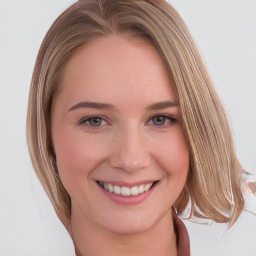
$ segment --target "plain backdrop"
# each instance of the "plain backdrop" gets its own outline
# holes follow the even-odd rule
[[[0,130],[0,256],[10,255],[43,256],[53,255],[62,256],[74,255],[73,244],[68,234],[56,216],[51,205],[33,171],[27,150],[25,132],[26,112],[28,95],[31,77],[37,53],[43,38],[53,21],[70,5],[76,1],[66,0],[19,0],[8,1],[0,0]],[[255,155],[256,141],[255,131],[256,127],[256,48],[256,0],[170,0],[184,19],[197,43],[230,117],[234,133],[238,157],[245,169],[254,172],[256,171],[256,159]],[[213,232],[202,226],[195,232],[193,224],[186,223],[191,236],[192,255],[212,255],[230,256],[235,255],[251,256],[256,255],[255,241],[256,233],[256,225],[255,216],[245,215],[229,233],[222,243],[217,244],[218,236],[212,234],[226,228],[220,225]],[[200,250],[201,243],[198,238],[205,240],[204,245]]]

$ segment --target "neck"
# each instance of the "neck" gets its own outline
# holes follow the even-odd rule
[[[71,221],[72,235],[77,251],[77,256],[87,256],[91,255],[96,256],[106,255],[117,256],[135,255],[146,256],[153,256],[157,255],[164,256],[177,256],[176,238],[173,225],[172,210],[168,211],[154,226],[145,231],[138,234],[116,234],[102,228],[90,220],[77,209],[72,209]]]

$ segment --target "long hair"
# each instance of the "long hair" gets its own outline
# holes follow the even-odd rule
[[[59,217],[67,228],[70,220],[71,210],[71,202],[70,197],[62,184],[56,167],[55,158],[51,140],[51,112],[52,102],[60,90],[64,70],[67,63],[77,51],[81,47],[101,37],[113,34],[123,35],[140,38],[150,41],[159,53],[165,63],[178,96],[181,118],[181,125],[190,151],[190,168],[185,186],[174,206],[180,215],[191,201],[191,214],[203,218],[209,218],[217,222],[229,222],[230,227],[237,219],[243,208],[244,202],[240,187],[241,168],[235,153],[232,135],[228,120],[222,105],[195,44],[183,20],[172,6],[163,0],[79,0],[58,17],[49,30],[44,39],[37,58],[32,79],[29,98],[27,120],[27,138],[30,154],[34,168]]]

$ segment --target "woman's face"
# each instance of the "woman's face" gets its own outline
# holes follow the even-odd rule
[[[171,213],[170,209],[184,187],[189,167],[189,152],[179,122],[179,110],[178,101],[169,79],[167,70],[160,56],[151,44],[141,39],[134,39],[111,35],[100,39],[80,49],[72,58],[66,67],[62,83],[62,89],[54,100],[52,111],[52,138],[57,160],[57,165],[62,183],[71,197],[72,205],[72,218],[78,218],[84,223],[89,223],[102,229],[121,234],[130,234],[147,230],[155,226],[160,220]]]

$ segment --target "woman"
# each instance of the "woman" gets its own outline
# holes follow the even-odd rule
[[[39,52],[32,80],[28,109],[27,130],[28,144],[34,168],[55,208],[57,214],[70,233],[76,246],[77,255],[185,255],[189,255],[189,242],[187,233],[183,224],[176,214],[180,215],[190,206],[189,217],[209,218],[217,222],[228,222],[230,226],[234,224],[241,213],[244,203],[240,187],[240,178],[242,171],[234,151],[233,141],[225,112],[216,93],[199,54],[186,26],[178,14],[167,2],[159,0],[138,1],[124,0],[120,1],[108,0],[81,0],[70,7],[56,20],[46,35]]]

